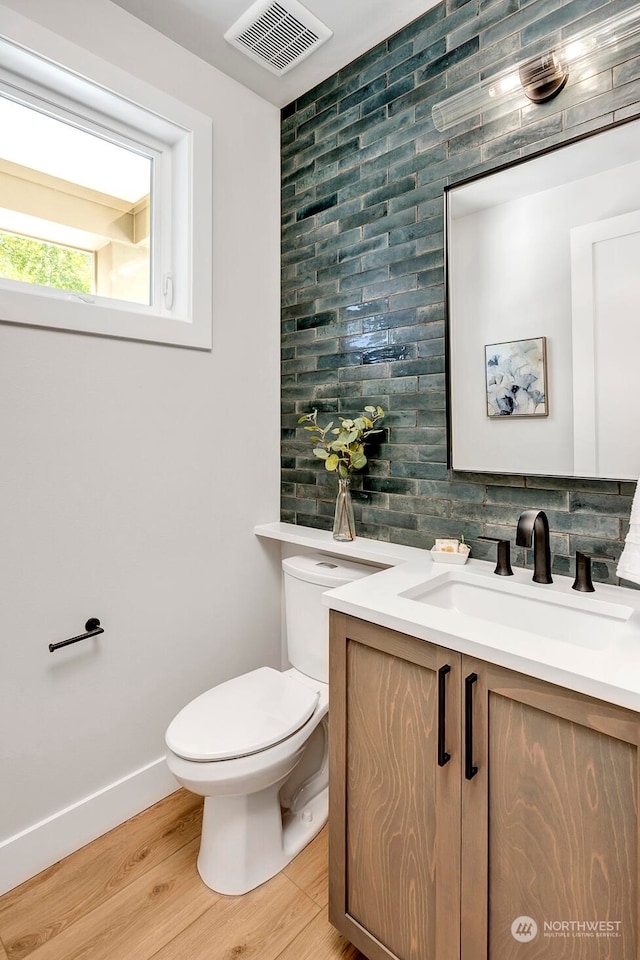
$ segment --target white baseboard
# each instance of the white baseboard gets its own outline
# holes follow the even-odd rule
[[[0,843],[0,895],[35,875],[178,789],[178,785],[166,766],[165,756],[158,759],[72,805],[61,810]]]

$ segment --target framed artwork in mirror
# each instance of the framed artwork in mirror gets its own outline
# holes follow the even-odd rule
[[[548,404],[546,336],[485,345],[486,408],[488,418],[545,417],[549,414]]]

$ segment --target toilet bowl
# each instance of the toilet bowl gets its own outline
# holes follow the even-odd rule
[[[168,767],[180,785],[205,798],[198,870],[206,885],[225,895],[245,894],[283,869],[323,827],[328,817],[328,613],[321,603],[321,594],[326,590],[373,572],[375,568],[315,555],[283,560],[288,653],[292,668],[282,672],[265,666],[223,683],[203,693],[184,708],[169,725],[166,735]]]

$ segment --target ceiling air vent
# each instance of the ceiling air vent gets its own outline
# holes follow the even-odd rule
[[[295,66],[332,36],[332,31],[328,28],[296,0],[284,0],[277,2],[258,0],[236,22],[225,34],[225,39],[275,74],[282,75]]]

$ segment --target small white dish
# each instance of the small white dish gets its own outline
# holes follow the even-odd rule
[[[457,564],[465,564],[470,554],[470,550],[468,547],[462,552],[457,552],[437,550],[434,546],[430,552],[434,562]]]

